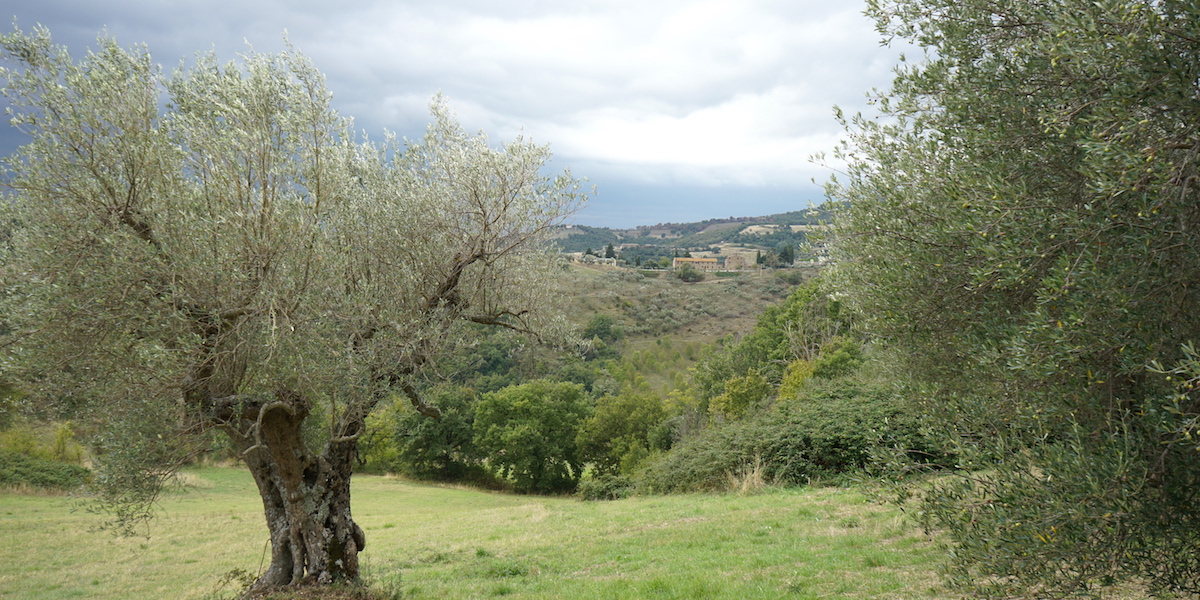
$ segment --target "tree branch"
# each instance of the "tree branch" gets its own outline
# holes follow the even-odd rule
[[[438,408],[427,403],[422,399],[416,389],[409,383],[403,382],[398,385],[419,413],[434,418],[441,418],[442,414]]]

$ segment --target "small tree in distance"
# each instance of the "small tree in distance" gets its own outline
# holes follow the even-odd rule
[[[642,392],[632,389],[625,389],[616,395],[607,395],[599,399],[592,414],[580,426],[577,441],[580,452],[591,464],[598,474],[629,475],[649,456],[655,445],[654,435],[667,418],[666,406],[659,394]]]
[[[685,282],[689,283],[702,281],[704,279],[705,275],[694,267],[693,265],[685,263],[676,273],[676,277]]]
[[[509,478],[517,490],[527,492],[551,493],[572,491],[582,475],[583,459],[576,442],[577,431],[588,414],[587,398],[581,385],[572,383],[537,380],[486,394],[476,405],[474,426],[476,446],[489,458],[489,464],[501,478]]]
[[[166,80],[143,47],[126,50],[108,37],[78,63],[41,28],[0,36],[5,58],[16,66],[0,70],[16,123],[31,140],[6,161],[10,194],[2,209],[4,222],[17,224],[1,259],[2,311],[11,330],[2,347],[5,376],[27,393],[20,402],[45,412],[69,413],[97,428],[93,442],[100,451],[98,498],[125,526],[146,516],[164,481],[207,442],[211,431],[221,431],[251,471],[262,498],[272,559],[252,588],[357,579],[365,536],[350,514],[350,476],[366,418],[382,400],[399,393],[426,415],[440,414],[417,393],[427,371],[460,342],[466,322],[550,333],[548,281],[556,261],[544,244],[548,232],[587,198],[570,174],[542,176],[550,151],[521,138],[495,149],[483,135],[467,136],[440,97],[431,104],[433,122],[422,139],[402,143],[390,135],[380,142],[357,142],[349,121],[332,110],[322,74],[292,48],[278,55],[246,54],[240,64],[219,65],[211,54]]]
[[[436,406],[441,414],[440,418],[432,418],[414,411],[409,406],[396,404],[375,412],[366,425],[372,439],[360,441],[360,449],[370,465],[373,461],[376,468],[424,479],[438,479],[446,481],[467,479],[479,466],[483,458],[475,449],[473,439],[474,403],[478,400],[475,392],[468,388],[440,384],[427,392],[432,404]]]

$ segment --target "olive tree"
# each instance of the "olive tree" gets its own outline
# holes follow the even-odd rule
[[[1185,1],[875,0],[868,9],[885,36],[905,39],[926,50],[926,60],[900,66],[892,88],[875,98],[882,118],[857,117],[846,121],[851,139],[841,152],[849,168],[828,190],[840,208],[835,225],[836,283],[876,339],[890,348],[919,400],[951,433],[967,477],[938,479],[922,513],[954,540],[959,579],[992,595],[1050,597],[1080,593],[1118,579],[1142,580],[1154,588],[1200,592],[1200,484],[1194,445],[1182,443],[1200,406],[1194,392],[1178,403],[1165,376],[1148,368],[1156,360],[1169,366],[1187,358],[1181,349],[1200,332],[1200,5]]]
[[[221,64],[209,54],[165,77],[143,47],[127,49],[108,37],[77,62],[41,28],[0,37],[10,67],[0,72],[15,124],[30,140],[7,160],[4,220],[15,225],[3,252],[3,311],[10,331],[3,345],[4,374],[22,387],[27,405],[89,416],[100,461],[99,496],[123,523],[142,515],[170,473],[219,431],[247,464],[262,497],[272,557],[254,587],[357,579],[365,537],[350,515],[350,476],[365,419],[382,399],[401,393],[423,414],[438,415],[417,391],[438,360],[462,341],[462,327],[473,322],[532,332],[559,331],[543,310],[555,257],[544,244],[548,230],[578,208],[587,195],[570,175],[543,176],[549,150],[522,138],[495,148],[484,136],[464,133],[440,97],[431,104],[433,121],[421,140],[362,141],[332,108],[322,75],[294,49],[278,54],[249,53],[235,63]]]

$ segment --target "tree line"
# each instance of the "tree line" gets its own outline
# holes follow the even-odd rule
[[[364,441],[364,470],[401,473],[411,477],[460,481],[536,493],[577,493],[586,498],[614,498],[631,494],[725,489],[728,475],[756,463],[770,482],[795,484],[861,470],[883,449],[898,449],[927,462],[941,452],[919,433],[918,421],[905,416],[905,407],[876,376],[862,373],[868,355],[841,302],[830,299],[823,285],[815,281],[798,287],[783,301],[766,309],[751,332],[710,344],[674,342],[661,338],[651,347],[634,351],[624,343],[624,327],[618,319],[600,313],[582,330],[592,349],[577,357],[549,354],[526,345],[526,340],[500,332],[491,333],[459,358],[467,368],[431,393],[445,410],[442,419],[430,419],[396,404],[374,415],[372,437]],[[671,374],[668,381],[655,386],[648,379],[658,374]]]

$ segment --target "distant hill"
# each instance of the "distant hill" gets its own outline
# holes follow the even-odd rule
[[[578,225],[560,226],[555,233],[552,241],[559,246],[563,252],[584,252],[589,249],[600,253],[610,243],[615,245],[622,243],[622,236],[618,235],[616,230]]]
[[[773,250],[783,245],[797,247],[808,241],[808,233],[829,220],[829,212],[818,209],[814,209],[764,216],[706,220],[692,223],[662,223],[637,227],[632,229],[615,229],[574,225],[560,227],[555,234],[554,241],[563,252],[574,253],[592,251],[600,256],[610,243],[628,260],[668,257],[682,252],[713,251],[719,252],[724,247],[735,246],[746,251]]]

